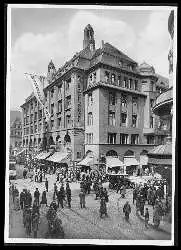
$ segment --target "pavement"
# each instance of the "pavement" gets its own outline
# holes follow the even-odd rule
[[[165,231],[159,231],[150,226],[148,229],[145,228],[144,221],[137,215],[135,205],[132,204],[132,190],[128,188],[125,199],[121,198],[119,194],[112,190],[108,190],[109,198],[107,205],[108,218],[100,218],[99,210],[100,206],[100,200],[95,200],[95,195],[93,191],[88,195],[86,195],[86,208],[81,210],[79,202],[80,183],[70,183],[70,187],[72,191],[71,209],[67,207],[66,201],[63,208],[58,208],[58,216],[60,216],[64,230],[66,239],[97,239],[134,240],[171,240],[171,234]],[[22,211],[14,211],[10,201],[10,237],[15,238],[27,238],[22,222]],[[19,179],[14,181],[20,192],[24,188],[28,188],[33,196],[34,192],[37,186],[41,194],[45,187],[45,182],[40,183],[32,181],[29,179]],[[40,211],[40,228],[38,234],[38,238],[47,238],[47,222],[45,216],[48,208],[42,207]],[[49,183],[49,190],[47,194],[48,206],[52,200],[53,194],[53,187],[56,180],[56,175],[46,175]],[[130,216],[129,222],[126,222],[122,210],[126,201],[129,201],[132,210]],[[103,185],[108,188],[108,182]],[[58,188],[61,186],[58,183]]]
[[[158,231],[162,231],[166,233],[171,234],[171,223],[169,223],[168,218],[169,215],[165,216],[163,216],[161,221],[160,222],[159,228],[157,230],[154,226],[153,219],[153,207],[150,205],[146,204],[144,207],[144,213],[147,207],[148,208],[149,214],[149,220],[148,224],[156,230]],[[144,221],[145,220],[144,216],[141,215],[139,211],[138,213],[138,217],[139,215],[140,219]]]

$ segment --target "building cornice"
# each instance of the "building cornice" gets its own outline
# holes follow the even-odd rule
[[[141,92],[133,90],[130,90],[122,87],[109,84],[105,83],[101,81],[99,81],[92,85],[89,85],[87,89],[84,92],[83,90],[83,94],[85,94],[91,90],[93,90],[97,88],[108,88],[118,90],[122,92],[124,92],[128,93],[142,96],[146,98],[147,96],[148,95]]]

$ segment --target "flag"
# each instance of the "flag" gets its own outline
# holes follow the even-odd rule
[[[46,106],[45,105],[45,99],[44,90],[43,92],[45,77],[43,76],[39,76],[32,74],[25,73],[25,74],[31,82],[32,84],[34,93],[36,97],[39,102],[43,107],[46,119],[47,122],[49,120],[51,116]]]

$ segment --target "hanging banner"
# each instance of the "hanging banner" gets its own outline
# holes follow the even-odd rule
[[[38,76],[33,74],[25,73],[25,74],[30,81],[31,81],[33,88],[34,93],[38,101],[43,107],[46,119],[46,121],[49,121],[51,117],[51,116],[46,106],[45,105],[45,101],[44,90],[43,92],[45,77],[43,76]]]

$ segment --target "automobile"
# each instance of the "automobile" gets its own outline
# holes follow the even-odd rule
[[[9,164],[9,179],[12,180],[16,179],[17,174],[16,171],[16,162],[14,161],[10,161]]]

